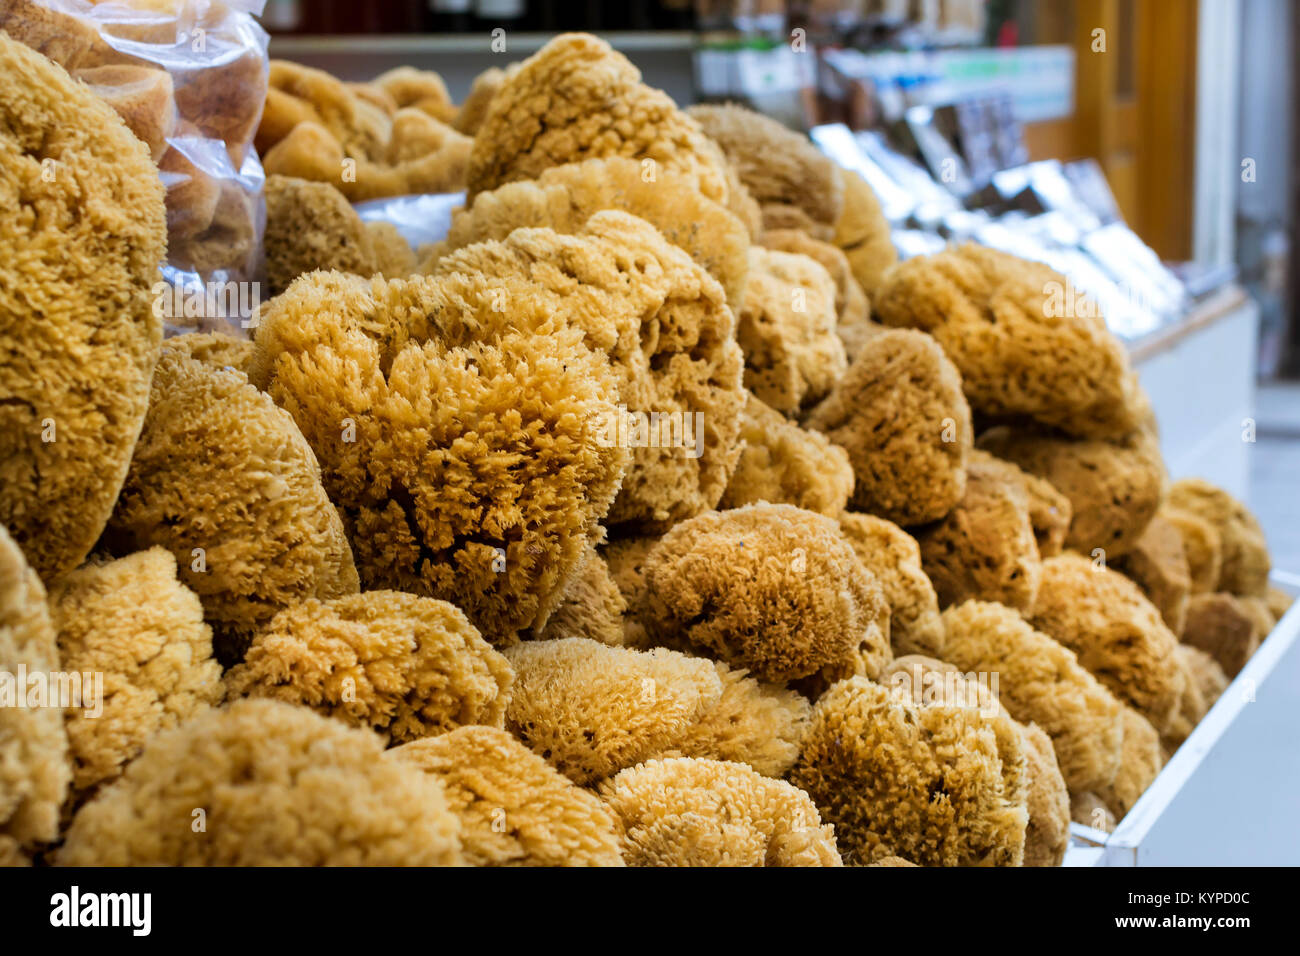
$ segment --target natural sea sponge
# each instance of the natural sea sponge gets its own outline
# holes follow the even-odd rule
[[[182,583],[199,595],[224,663],[234,662],[253,633],[280,609],[310,597],[329,598],[357,592],[358,578],[340,518],[322,488],[317,460],[288,414],[255,389],[241,372],[213,368],[170,349],[163,351],[154,379],[148,414],[109,529],[114,548],[124,552],[162,545],[176,557]]]
[[[394,743],[440,734],[471,723],[502,727],[514,674],[506,660],[487,643],[459,609],[446,602],[382,589],[324,601],[310,599],[281,611],[256,634],[242,661],[225,675],[231,697],[265,697],[305,706],[350,724],[375,730]]]
[[[665,755],[680,755],[745,763],[764,776],[781,777],[793,765],[809,720],[811,705],[805,697],[778,684],[763,683],[749,676],[744,669],[731,667],[719,661],[714,663],[722,689],[721,696]]]
[[[459,826],[438,781],[399,761],[382,759],[382,740],[372,733],[348,727],[303,708],[275,701],[243,700],[203,714],[151,738],[140,757],[75,815],[56,863],[67,866],[192,865],[340,866],[453,865],[461,862]]]
[[[749,251],[749,270],[744,303],[737,315],[736,337],[745,356],[745,386],[769,406],[791,416],[827,395],[848,364],[843,345],[835,332],[834,285],[827,271],[818,263],[807,256],[752,247]]]
[[[162,321],[151,306],[166,241],[162,185],[145,146],[135,138],[111,108],[51,61],[6,36],[0,36],[0,156],[0,206],[10,210],[0,237],[0,493],[0,517],[34,570],[48,582],[83,562],[108,521],[147,408],[150,380],[162,335]]]
[[[116,560],[91,563],[64,576],[50,592],[51,617],[57,634],[62,671],[101,675],[102,713],[93,713],[85,706],[65,712],[73,769],[73,787],[77,797],[118,776],[154,733],[173,726],[219,703],[222,697],[221,668],[213,657],[211,633],[203,618],[203,608],[197,596],[178,581],[176,559],[165,549],[157,547]]]
[[[166,70],[121,62],[77,70],[73,75],[87,85],[93,93],[110,105],[136,137],[145,143],[155,163],[168,148],[167,138],[175,131],[177,116],[171,76]]]
[[[590,783],[676,746],[691,727],[722,697],[722,685],[712,662],[660,648],[643,652],[628,648],[610,647],[580,637],[527,642],[508,648],[506,654],[515,670],[516,680],[506,715],[506,728],[578,785]]]
[[[986,474],[1023,488],[1028,501],[1028,511],[1040,557],[1047,558],[1062,552],[1073,515],[1073,509],[1069,499],[1046,480],[1023,470],[1012,462],[995,456],[977,448],[972,454],[972,461],[978,461]]]
[[[1293,604],[1294,598],[1286,592],[1274,586],[1269,586],[1265,599],[1267,606],[1274,619],[1275,625],[1283,617]]]
[[[614,156],[556,165],[541,172],[535,181],[513,182],[477,194],[468,206],[455,210],[447,237],[435,245],[421,269],[431,273],[438,259],[457,249],[483,241],[505,239],[515,228],[546,227],[565,234],[579,233],[591,216],[605,209],[619,209],[650,223],[671,243],[685,251],[723,286],[729,306],[736,311],[744,301],[748,263],[748,237],[743,224],[720,204],[702,195],[687,176],[666,169],[647,179],[640,163],[630,159]]]
[[[468,136],[474,136],[485,118],[493,100],[504,84],[508,76],[519,68],[515,63],[504,69],[491,67],[478,74],[473,81],[469,93],[461,104],[452,122],[453,128]]]
[[[852,274],[848,261],[843,252],[833,244],[815,239],[805,232],[795,229],[765,231],[761,237],[761,245],[774,250],[809,256],[823,266],[835,284],[836,330],[845,346],[850,361],[856,356],[865,337],[863,327],[870,323],[870,306],[863,289]]]
[[[854,477],[847,453],[818,432],[799,427],[752,394],[747,392],[739,438],[745,443],[739,461],[719,504],[720,508],[732,508],[761,501],[790,504],[834,517],[845,509],[853,487]]]
[[[230,179],[220,181],[212,218],[206,229],[196,235],[176,238],[168,244],[168,262],[181,268],[202,273],[233,268],[251,269],[256,256],[260,213],[259,194],[247,192],[239,180]]]
[[[1102,800],[1117,820],[1122,819],[1159,774],[1164,763],[1159,736],[1151,723],[1130,707],[1123,707],[1123,737],[1120,766],[1112,782],[1096,791],[1096,795]]]
[[[185,151],[173,145],[168,148],[158,160],[159,176],[165,187],[167,230],[170,241],[190,239],[206,231],[211,225],[221,193],[219,181],[197,166]]]
[[[374,271],[390,278],[396,278],[410,275],[416,272],[417,258],[415,252],[396,226],[389,222],[376,220],[364,222],[365,237],[371,251],[372,259],[371,266]]]
[[[627,609],[624,618],[624,645],[634,647],[647,647],[652,645],[638,614],[643,602],[646,586],[644,570],[646,559],[659,540],[658,536],[620,538],[606,542],[601,551],[614,581],[626,603]]]
[[[334,272],[302,276],[283,294],[262,307],[252,379],[292,415],[322,463],[323,482],[341,513],[366,587],[396,589],[452,601],[494,645],[511,643],[521,629],[544,626],[615,496],[626,459],[626,450],[600,444],[600,427],[615,411],[616,392],[605,358],[584,346],[582,331],[556,319],[526,288],[503,281],[512,308],[495,312],[490,288],[466,278],[363,279]]]
[[[659,528],[713,507],[721,497],[739,454],[737,436],[744,397],[741,384],[742,355],[732,336],[734,322],[720,286],[682,251],[666,241],[647,222],[613,209],[597,213],[573,236],[542,228],[517,229],[505,239],[468,246],[438,260],[435,273],[474,288],[484,285],[517,323],[515,298],[521,293],[504,285],[505,279],[518,279],[546,316],[561,317],[583,330],[587,346],[608,353],[618,386],[619,416],[606,416],[600,441],[631,447],[631,460],[607,522]]]
[[[1227,688],[1229,679],[1217,662],[1210,654],[1190,645],[1180,644],[1178,652],[1184,663],[1192,682],[1198,687],[1203,705],[1203,712],[1197,717],[1198,721],[1214,704]]]
[[[1121,703],[1081,666],[1073,652],[1028,624],[1012,609],[993,603],[969,601],[944,611],[946,634],[943,657],[963,671],[998,675],[1000,700],[1012,716],[1021,722],[1037,724],[1051,737],[1062,773],[1072,793],[1102,787],[1113,779],[1120,763],[1122,736]]]
[[[1210,523],[1219,533],[1222,544],[1222,562],[1216,589],[1246,597],[1262,597],[1267,593],[1270,560],[1264,535],[1254,515],[1240,502],[1224,491],[1200,479],[1184,479],[1174,483],[1169,490],[1169,507],[1194,514]]]
[[[9,687],[5,696],[15,695],[0,707],[0,867],[25,864],[36,845],[57,839],[60,811],[71,776],[63,714],[57,707],[15,706],[18,692],[27,700],[29,688],[19,687],[13,678],[22,667],[30,674],[50,674],[60,669],[59,653],[46,602],[46,591],[6,529],[0,524],[0,670],[7,674]]]
[[[920,706],[861,676],[835,683],[817,702],[799,759],[787,778],[810,795],[824,818],[834,826],[840,850],[851,861],[866,862],[879,855],[900,855],[921,865],[1021,865],[1028,821],[1025,761],[1020,735],[1013,721],[1001,716],[986,717],[972,707]]]
[[[1068,828],[1070,820],[1068,790],[1060,770],[1050,737],[1036,725],[1016,722],[1026,760],[1025,773],[1028,819],[1025,839],[1024,866],[1058,866],[1063,859],[1069,840]],[[879,681],[917,706],[937,705],[974,708],[984,715],[1011,718],[997,699],[996,678],[990,687],[989,675],[974,673],[964,674],[951,664],[921,655],[908,655],[895,659]]]
[[[808,795],[785,782],[761,776],[743,764],[685,757],[652,760],[625,770],[601,785],[600,794],[620,822],[624,858],[629,866],[840,866],[833,827],[824,824]]]
[[[915,525],[943,518],[960,500],[965,490],[967,460],[972,440],[971,416],[957,371],[932,337],[913,331],[892,331],[875,336],[826,399],[811,411],[803,424],[820,431],[848,451],[855,475],[855,488],[850,500],[851,509],[876,514],[902,525]]]
[[[1067,553],[1044,561],[1039,596],[1027,620],[1035,627],[1077,653],[1080,663],[1119,698],[1152,722],[1159,733],[1175,719],[1185,677],[1174,652],[1179,641],[1167,628],[1156,609],[1132,581],[1077,554]]]
[[[194,360],[213,369],[232,369],[246,374],[251,364],[254,348],[253,341],[218,332],[190,332],[165,339],[162,348],[163,352],[175,352]]]
[[[751,196],[761,206],[792,207],[828,238],[840,216],[844,205],[843,185],[836,166],[802,134],[792,131],[776,120],[736,104],[703,104],[691,107],[687,112],[721,148]],[[765,228],[771,228],[765,211]]]
[[[871,188],[859,173],[841,168],[839,172],[843,185],[843,209],[835,225],[833,243],[844,251],[853,275],[869,298],[874,299],[884,274],[897,260],[897,253],[891,238],[890,227],[881,210],[879,202]]]
[[[1100,316],[1057,306],[1051,291],[1067,289],[1067,279],[1047,267],[998,251],[968,243],[933,255],[913,258],[892,267],[872,301],[877,318],[887,326],[918,328],[934,335],[961,373],[964,389],[973,409],[982,415],[1027,417],[1071,435],[1087,438],[1118,438],[1135,430],[1141,421],[1142,403],[1123,345],[1108,330]]]
[[[1025,471],[1044,479],[1070,500],[1072,515],[1064,546],[1091,555],[1096,549],[1104,550],[1107,561],[1122,557],[1132,548],[1160,506],[1164,491],[1165,472],[1156,437],[1142,429],[1118,441],[1076,440],[1024,429],[1002,427],[983,432],[977,443],[979,448],[1016,464]]]
[[[964,492],[956,506],[938,522],[915,530],[924,569],[933,584],[941,607],[973,598],[993,601],[1025,611],[1032,607],[1039,589],[1041,564],[1024,485],[1007,475],[1002,467],[978,451],[970,452]]]
[[[615,816],[597,796],[571,782],[502,729],[468,725],[439,736],[413,741],[385,752],[385,759],[411,764],[440,782],[451,810],[458,818],[465,862],[477,866],[624,866]]]
[[[371,84],[388,94],[398,108],[414,107],[443,122],[451,122],[456,114],[456,109],[452,102],[442,77],[434,71],[420,70],[410,66],[401,66],[389,70],[372,80]]]
[[[819,675],[831,681],[852,674],[877,675],[890,658],[887,603],[873,575],[865,569],[833,519],[787,505],[761,503],[723,512],[706,513],[678,524],[661,539],[644,564],[646,591],[638,613],[654,639],[690,646],[731,664],[746,667],[761,680],[786,681]]]
[[[944,638],[944,629],[933,584],[922,569],[922,555],[917,541],[904,530],[883,518],[847,511],[839,517],[841,531],[867,570],[876,576],[890,609],[890,642],[895,656],[914,654],[941,656]]]
[[[1181,529],[1157,512],[1127,555],[1123,557],[1120,570],[1140,587],[1146,596],[1157,608],[1166,624],[1175,635],[1181,635],[1185,624],[1188,600],[1191,589],[1191,579]]]
[[[660,167],[686,175],[706,197],[725,203],[727,197],[725,163],[720,150],[704,134],[697,123],[679,110],[664,92],[644,86],[638,69],[604,41],[588,34],[569,33],[556,36],[508,77],[495,96],[475,136],[468,172],[468,197],[512,181],[535,178],[546,168],[592,157],[619,156],[635,159],[651,170]]]
[[[1234,678],[1258,648],[1267,632],[1261,633],[1257,620],[1239,597],[1225,592],[1212,592],[1203,594],[1195,594],[1189,599],[1182,641],[1211,655],[1229,678]]]
[[[271,295],[279,295],[298,275],[318,269],[345,271],[367,276],[376,271],[364,224],[342,194],[331,184],[272,174],[265,183],[267,218],[264,242],[267,282]]]
[[[627,609],[627,602],[617,585],[604,559],[593,547],[589,546],[579,569],[566,588],[558,605],[539,636],[542,639],[577,637],[587,638],[611,646],[621,646],[624,642],[624,614]]]
[[[1157,510],[1157,516],[1175,527],[1180,533],[1189,573],[1191,594],[1205,593],[1217,590],[1222,567],[1223,542],[1221,534],[1216,526],[1191,512],[1170,507],[1167,502]]]

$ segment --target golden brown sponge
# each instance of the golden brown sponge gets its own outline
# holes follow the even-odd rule
[[[600,785],[600,794],[620,822],[624,858],[629,866],[841,866],[833,828],[823,823],[809,795],[785,782],[764,777],[743,764],[714,760],[680,757],[651,760],[623,771]]]
[[[827,395],[848,365],[843,345],[835,333],[834,284],[822,265],[807,256],[751,247],[744,305],[737,314],[736,337],[745,356],[745,385],[760,399],[782,413],[793,415]]]
[[[1265,600],[1269,611],[1273,618],[1276,625],[1290,608],[1294,601],[1291,595],[1277,587],[1269,586]]]
[[[461,104],[452,122],[453,127],[458,131],[468,136],[474,136],[485,118],[492,102],[505,83],[506,78],[518,70],[518,64],[512,64],[504,69],[491,67],[478,74],[472,83],[469,93]]]
[[[871,188],[860,174],[839,167],[838,172],[843,184],[843,209],[835,225],[833,243],[844,251],[853,275],[869,298],[874,299],[884,274],[897,260],[897,253],[892,242],[890,227],[881,210],[879,202]]]
[[[645,560],[659,540],[658,536],[622,538],[609,541],[600,549],[612,577],[627,605],[624,617],[624,645],[643,648],[653,646],[639,617],[646,587],[644,571]]]
[[[1223,548],[1222,537],[1216,526],[1189,511],[1173,508],[1166,502],[1157,510],[1157,516],[1173,525],[1180,533],[1189,574],[1191,595],[1216,591],[1221,573]]]
[[[1039,589],[1041,566],[1025,486],[987,456],[973,449],[968,461],[964,493],[954,508],[939,521],[915,530],[924,569],[932,582],[941,608],[973,598],[997,602],[1023,611],[1032,607]]]
[[[329,598],[357,592],[359,581],[341,521],[321,486],[318,461],[290,416],[252,386],[241,372],[213,368],[170,349],[164,351],[153,380],[149,411],[109,529],[113,545],[127,552],[160,545],[175,555],[183,583],[200,597],[224,662],[233,664],[254,632],[279,610],[309,597]]]
[[[1175,635],[1181,635],[1184,627],[1191,588],[1191,579],[1181,529],[1158,512],[1148,523],[1130,551],[1121,560],[1119,569],[1139,586],[1147,597],[1157,608],[1166,624]]]
[[[627,609],[627,602],[617,585],[603,557],[589,544],[579,569],[566,588],[559,604],[549,618],[539,637],[543,639],[570,637],[582,637],[612,646],[621,646],[624,642],[624,614]]]
[[[1071,435],[1087,438],[1119,438],[1135,430],[1142,416],[1141,398],[1123,346],[1098,315],[1058,314],[1077,310],[1055,308],[1053,293],[1067,288],[1067,279],[1047,267],[1002,252],[968,243],[930,256],[919,256],[892,267],[872,301],[877,318],[887,326],[918,328],[934,335],[961,373],[964,389],[973,409],[981,415],[1027,417]]]
[[[251,364],[254,348],[253,341],[218,332],[190,332],[165,339],[162,346],[163,352],[176,352],[214,369],[232,369],[246,374]]]
[[[546,227],[563,234],[579,233],[591,216],[605,209],[618,209],[649,222],[671,243],[684,251],[723,286],[729,306],[736,311],[743,302],[748,264],[748,235],[742,223],[721,204],[703,196],[687,176],[665,169],[650,177],[636,160],[614,156],[556,165],[541,172],[535,181],[514,182],[477,194],[469,205],[454,211],[448,237],[434,246],[421,270],[432,273],[438,259],[457,249],[483,241],[505,239],[515,228]]]
[[[303,277],[263,308],[251,378],[292,415],[321,461],[324,483],[341,512],[364,584],[450,600],[496,645],[512,642],[521,629],[544,626],[616,494],[626,457],[625,449],[600,444],[600,424],[614,414],[616,394],[606,359],[583,345],[583,333],[546,312],[547,304],[524,287],[502,281],[511,309],[494,312],[492,288],[471,278],[368,280],[337,273],[318,273]]]
[[[739,461],[719,504],[720,509],[733,508],[761,501],[790,504],[834,517],[844,510],[852,491],[854,478],[847,452],[818,432],[799,427],[748,391],[741,420],[740,439],[745,443]]]
[[[1029,515],[1040,557],[1050,557],[1062,552],[1073,514],[1073,509],[1069,499],[1046,480],[1023,470],[1012,462],[995,456],[977,448],[972,453],[971,460],[979,462],[986,475],[998,477],[1005,482],[1022,487],[1027,498]]]
[[[1064,778],[1072,793],[1101,787],[1112,781],[1119,765],[1122,740],[1121,703],[1080,664],[1073,652],[1048,636],[1035,630],[1012,609],[993,603],[970,601],[946,610],[942,616],[946,629],[943,657],[963,671],[997,675],[1000,701],[1019,722],[1037,724],[1051,737]]]
[[[920,706],[861,676],[836,683],[817,701],[799,759],[787,778],[810,795],[824,818],[834,826],[841,853],[852,862],[866,862],[879,855],[900,855],[921,865],[1021,865],[1028,819],[1025,762],[1020,735],[1011,719],[999,716],[985,717],[975,707]]]
[[[1229,679],[1215,659],[1205,651],[1187,644],[1180,644],[1178,652],[1183,661],[1191,680],[1199,689],[1203,708],[1195,720],[1199,721],[1210,709],[1227,688]]]
[[[890,609],[890,642],[895,655],[918,654],[938,657],[943,649],[944,631],[934,587],[922,568],[921,551],[915,539],[901,528],[883,518],[852,512],[845,512],[839,516],[840,529],[867,570],[876,576]]]
[[[253,639],[242,662],[227,672],[226,683],[231,697],[264,697],[300,704],[353,725],[373,729],[395,744],[442,733],[470,723],[502,727],[514,674],[507,661],[487,643],[459,609],[446,602],[382,589],[324,601],[310,599],[279,612]]]
[[[624,866],[615,816],[598,797],[568,780],[502,729],[483,726],[465,726],[436,737],[425,737],[386,751],[385,758],[414,766],[440,782],[451,810],[458,818],[465,862],[475,866]]]
[[[0,707],[0,866],[24,865],[37,845],[55,840],[59,829],[59,813],[71,776],[63,712],[56,707],[12,706],[13,702]],[[22,693],[24,704],[30,695],[30,687],[19,687],[14,679],[21,667],[30,675],[51,674],[61,668],[55,634],[47,607],[45,589],[6,529],[0,524],[0,670],[10,676],[15,694]]]
[[[778,684],[764,683],[750,677],[744,669],[731,667],[719,661],[714,663],[722,689],[721,695],[687,731],[674,747],[664,752],[665,756],[680,755],[744,763],[765,776],[781,778],[793,765],[809,720],[811,705],[805,697]]]
[[[1155,435],[1142,429],[1119,441],[1075,440],[1024,429],[1002,427],[991,429],[979,436],[978,447],[1043,479],[1069,499],[1072,515],[1064,546],[1090,555],[1097,549],[1103,550],[1107,561],[1119,558],[1130,551],[1161,504],[1166,474]]]
[[[211,633],[203,618],[203,608],[197,596],[178,581],[176,560],[168,550],[157,547],[116,560],[94,561],[66,575],[50,591],[51,617],[56,630],[62,671],[99,675],[102,712],[96,714],[85,706],[65,712],[72,761],[74,797],[78,800],[96,787],[117,777],[155,732],[172,727],[220,702],[224,692],[220,666],[213,657]],[[83,695],[90,689],[83,675]]]
[[[562,317],[583,330],[588,347],[608,353],[618,385],[619,415],[601,420],[603,442],[631,447],[631,459],[608,523],[663,527],[717,505],[740,453],[737,435],[744,398],[741,382],[742,355],[732,336],[734,323],[720,286],[682,251],[669,243],[649,224],[626,213],[610,210],[596,213],[575,236],[542,228],[517,230],[501,241],[487,241],[455,251],[439,260],[435,272],[475,289],[486,284],[516,324],[514,293],[502,283],[507,276],[522,281],[548,317]]]
[[[299,275],[319,269],[345,271],[367,276],[379,271],[367,228],[340,191],[331,184],[272,174],[265,184],[267,216],[264,244],[268,288],[272,295],[279,295]]]
[[[208,711],[151,738],[142,755],[76,814],[56,862],[69,866],[187,865],[232,866],[340,866],[453,865],[461,862],[459,825],[437,780],[400,761],[382,759],[382,739],[369,732],[351,728],[301,707],[271,700],[243,700]]]
[[[1025,778],[1029,819],[1026,830],[1024,866],[1058,866],[1063,859],[1069,840],[1068,828],[1070,820],[1068,791],[1049,736],[1036,725],[1016,723],[1026,759]],[[986,674],[962,673],[953,665],[921,655],[907,655],[893,660],[879,682],[918,706],[937,705],[974,708],[986,716],[999,715],[1010,720],[1009,714],[998,701],[996,679]]]
[[[780,229],[765,231],[760,238],[762,245],[773,250],[805,255],[815,260],[825,268],[835,285],[836,331],[845,345],[846,352],[850,361],[856,356],[867,334],[865,327],[871,324],[869,303],[863,290],[851,272],[847,258],[837,246],[814,238],[807,233],[797,229]]]
[[[848,452],[856,477],[850,508],[873,513],[904,526],[939,520],[960,501],[965,489],[967,459],[972,440],[971,418],[958,373],[931,337],[914,331],[893,331],[875,336],[838,383],[831,395],[811,412],[803,424],[821,431]]]
[[[1117,820],[1121,820],[1158,775],[1164,763],[1159,735],[1151,723],[1127,705],[1123,710],[1123,735],[1120,766],[1112,782],[1096,791],[1096,795],[1102,800]]]
[[[844,207],[844,187],[836,166],[802,134],[790,130],[778,121],[736,104],[703,104],[691,107],[687,112],[720,147],[752,197],[764,210],[765,228],[770,220],[765,207],[775,207],[772,221],[790,221],[780,213],[788,208],[828,239]]]
[[[1261,633],[1256,617],[1240,598],[1225,591],[1191,595],[1189,600],[1182,641],[1211,655],[1230,679],[1235,677],[1258,648],[1267,632]]]
[[[456,114],[456,109],[452,102],[442,77],[434,71],[420,70],[410,66],[398,66],[372,79],[371,84],[388,94],[398,108],[414,107],[443,122],[451,123]]]
[[[787,681],[819,675],[831,681],[854,673],[875,677],[891,656],[888,634],[888,605],[874,576],[865,569],[833,519],[787,505],[761,503],[723,512],[707,513],[678,524],[662,538],[643,564],[647,589],[638,612],[653,639],[701,650],[727,663],[747,667],[760,680]]]
[[[125,475],[145,411],[163,325],[152,304],[166,242],[162,186],[147,150],[107,105],[47,58],[0,34],[0,157],[0,207],[11,210],[0,233],[0,490],[0,518],[38,575],[50,582],[82,563],[104,528]]]
[[[365,237],[371,250],[373,270],[390,278],[404,277],[416,273],[417,258],[415,252],[394,224],[384,221],[369,221],[364,223]]]
[[[660,167],[686,175],[706,197],[722,202],[728,198],[722,152],[704,134],[697,123],[677,108],[664,92],[642,85],[640,71],[606,42],[589,34],[568,33],[556,36],[505,79],[476,133],[468,171],[468,197],[512,181],[536,178],[545,168],[593,157],[621,156],[637,160],[652,173]]]
[[[172,77],[166,70],[121,62],[76,70],[73,75],[88,86],[94,94],[110,105],[136,137],[145,143],[155,163],[168,148],[167,138],[175,131],[177,119]]]
[[[1045,560],[1038,597],[1027,618],[1034,627],[1076,652],[1080,663],[1123,702],[1131,705],[1162,733],[1176,717],[1185,677],[1175,654],[1178,639],[1167,628],[1156,609],[1132,581],[1073,552]]]
[[[505,651],[516,673],[516,681],[506,715],[506,728],[577,784],[588,784],[676,746],[694,724],[721,699],[722,685],[712,662],[659,647],[645,652],[623,647],[609,647],[580,637],[520,643]]]
[[[270,63],[268,96],[255,141],[258,150],[264,156],[305,121],[319,124],[343,151],[355,157],[377,158],[382,152],[390,132],[389,120],[381,112],[369,108],[341,81],[324,71],[289,61],[272,59]],[[338,176],[341,170],[336,165],[331,174]]]
[[[1169,504],[1171,508],[1188,512],[1208,522],[1218,531],[1222,544],[1222,562],[1216,589],[1247,597],[1262,597],[1267,593],[1270,560],[1264,535],[1254,515],[1240,502],[1224,491],[1203,480],[1194,478],[1177,481],[1169,488]]]

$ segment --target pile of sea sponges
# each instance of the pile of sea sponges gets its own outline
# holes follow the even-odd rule
[[[38,289],[6,309],[0,399],[4,455],[0,540],[0,667],[102,675],[102,709],[0,709],[0,861],[75,864],[860,865],[1059,865],[1072,819],[1104,826],[1126,813],[1284,611],[1258,524],[1236,500],[1201,481],[1167,482],[1151,414],[1121,345],[1097,318],[1053,316],[1044,306],[1045,267],[970,245],[898,264],[871,190],[777,123],[733,105],[681,110],[598,38],[566,34],[520,65],[484,76],[458,111],[436,75],[401,69],[359,86],[288,63],[274,64],[258,139],[268,170],[267,267],[274,290],[250,342],[194,334],[162,342],[146,297],[163,244],[162,192],[148,154],[107,107],[55,65],[3,37],[5,181],[32,208],[82,208],[82,216],[29,217],[2,238],[8,288]],[[463,187],[470,193],[445,240],[420,252],[358,218],[347,199]],[[95,204],[31,174],[45,150],[104,180]]]

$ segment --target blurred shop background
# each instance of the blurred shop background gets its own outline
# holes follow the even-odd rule
[[[714,0],[450,0],[268,0],[261,21],[272,34],[271,55],[324,68],[347,80],[364,80],[403,63],[438,71],[459,101],[480,71],[529,56],[557,31],[585,29],[605,37],[681,105],[704,100],[739,100],[804,131],[841,163],[860,170],[877,191],[903,257],[968,238],[1050,263],[1102,305],[1108,322],[1128,343],[1161,422],[1165,455],[1174,477],[1199,473],[1249,501],[1267,530],[1277,567],[1300,574],[1300,301],[1292,288],[1300,253],[1292,227],[1300,218],[1294,55],[1300,28],[1300,5],[1286,0],[858,0],[854,2],[718,2]]]

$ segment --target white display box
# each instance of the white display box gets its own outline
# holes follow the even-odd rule
[[[1300,865],[1300,604],[1295,603],[1143,795],[1110,834],[1073,823],[1065,866],[1261,866]],[[1273,583],[1293,595],[1300,594],[1300,576],[1274,572]]]

